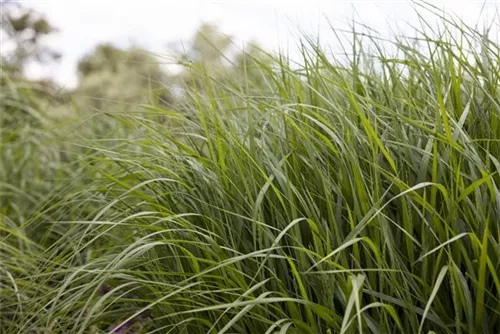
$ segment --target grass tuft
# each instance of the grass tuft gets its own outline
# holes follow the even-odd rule
[[[440,17],[448,26],[435,37],[421,31],[417,39],[401,38],[385,41],[397,49],[396,56],[388,56],[376,37],[354,32],[351,62],[329,58],[314,41],[302,41],[302,63],[293,64],[283,56],[248,59],[255,81],[210,76],[206,70],[190,69],[200,84],[186,91],[181,111],[138,105],[136,110],[102,113],[87,119],[70,146],[56,126],[2,124],[2,156],[6,169],[1,170],[2,198],[0,241],[1,298],[0,303],[2,333],[122,333],[124,325],[138,333],[492,333],[500,331],[500,90],[500,47],[487,36],[448,17]]]

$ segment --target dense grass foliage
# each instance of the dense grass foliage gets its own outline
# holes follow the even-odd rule
[[[73,122],[65,140],[77,143],[78,154],[65,162],[57,141],[37,140],[38,156],[29,155],[32,170],[55,173],[53,190],[41,194],[22,182],[43,184],[47,177],[21,168],[22,155],[16,158],[4,145],[3,202],[10,210],[2,210],[1,243],[1,333],[122,333],[126,324],[130,332],[171,333],[488,333],[500,332],[500,89],[499,46],[474,30],[455,23],[455,28],[436,37],[422,32],[417,40],[405,39],[386,41],[353,33],[352,59],[346,66],[330,58],[313,43],[303,44],[303,62],[293,65],[284,57],[276,57],[273,62],[248,59],[248,71],[258,78],[258,88],[249,80],[212,78],[200,69],[191,69],[203,85],[185,91],[182,111],[146,106],[95,115],[76,130]],[[27,211],[17,210],[19,198],[4,197],[6,191],[36,203]],[[386,55],[382,43],[388,43],[399,52],[394,56]],[[69,125],[49,128],[60,134]],[[93,128],[100,127],[99,136],[91,136]]]

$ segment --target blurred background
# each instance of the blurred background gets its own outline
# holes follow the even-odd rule
[[[36,110],[39,119],[70,119],[76,116],[92,117],[95,111],[124,111],[141,104],[184,111],[185,93],[194,87],[201,89],[204,85],[201,78],[205,73],[218,80],[231,80],[231,84],[243,83],[257,93],[264,88],[265,75],[259,72],[263,67],[254,63],[258,59],[272,65],[277,58],[285,57],[290,66],[300,65],[304,58],[303,52],[307,46],[319,46],[327,57],[347,64],[353,53],[352,38],[357,34],[365,39],[363,47],[368,54],[381,46],[388,55],[393,51],[396,58],[400,43],[418,44],[418,40],[408,41],[414,36],[425,34],[438,36],[447,28],[439,16],[446,14],[484,33],[493,41],[498,40],[497,2],[453,1],[438,1],[430,3],[410,1],[206,1],[199,0],[171,1],[30,1],[3,0],[1,4],[1,48],[3,124],[17,124],[25,127],[25,116],[19,116],[21,106],[30,106],[29,119],[33,119]]]
[[[17,58],[17,66],[22,66],[25,73],[29,78],[50,80],[67,89],[73,89],[79,86],[86,75],[81,70],[84,58],[97,55],[104,44],[118,51],[126,51],[132,49],[142,49],[162,57],[162,71],[175,71],[174,60],[168,61],[165,56],[181,52],[188,54],[196,48],[200,57],[207,58],[213,57],[210,46],[200,47],[202,36],[218,41],[217,48],[230,48],[241,51],[251,43],[269,51],[285,51],[293,58],[300,59],[296,36],[319,38],[322,45],[337,53],[342,52],[332,28],[347,29],[355,22],[370,28],[384,36],[400,32],[406,34],[423,19],[415,12],[420,2],[404,1],[211,1],[204,0],[164,1],[147,0],[143,1],[54,1],[2,1],[2,58]],[[444,11],[451,11],[471,25],[492,20],[488,16],[496,15],[495,2],[469,1],[433,1],[432,4]],[[34,54],[20,56],[19,49],[23,44],[25,49]],[[41,48],[55,52],[41,55]],[[13,30],[5,26],[14,23]]]

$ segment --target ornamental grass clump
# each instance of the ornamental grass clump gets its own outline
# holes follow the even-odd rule
[[[448,17],[441,17],[447,28],[431,34],[422,30],[415,39],[401,37],[382,41],[375,35],[353,33],[350,62],[330,57],[315,42],[301,43],[302,61],[294,64],[287,57],[267,55],[265,60],[248,57],[247,62],[258,81],[212,77],[198,67],[188,70],[205,85],[185,86],[181,111],[146,105],[127,112],[109,112],[98,117],[111,118],[121,132],[106,139],[81,139],[86,152],[80,163],[91,178],[73,179],[73,195],[43,206],[18,226],[4,226],[2,233],[2,328],[4,333],[115,333],[141,317],[149,319],[140,329],[146,333],[489,333],[500,332],[500,150],[499,45],[484,34]],[[391,45],[397,52],[389,56],[382,44]],[[103,294],[101,286],[110,286]]]

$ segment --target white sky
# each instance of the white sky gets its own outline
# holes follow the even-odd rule
[[[350,19],[354,18],[385,34],[389,32],[389,25],[405,30],[405,22],[418,25],[418,21],[410,1],[401,0],[385,1],[285,0],[225,1],[195,0],[100,0],[50,0],[46,1],[20,1],[45,14],[49,21],[61,31],[48,38],[47,42],[64,55],[59,65],[50,67],[30,66],[29,73],[33,77],[52,76],[61,84],[70,87],[76,84],[76,62],[86,53],[92,50],[95,45],[102,42],[112,42],[119,46],[125,47],[135,43],[151,51],[167,53],[167,42],[187,40],[192,36],[202,22],[216,23],[223,32],[234,36],[239,41],[255,40],[268,49],[293,47],[299,29],[304,33],[312,35],[320,35],[322,43],[330,45],[336,40],[329,27],[329,22],[335,27],[346,28]],[[445,0],[431,2],[447,10],[452,10],[467,22],[473,24],[486,18],[492,15],[500,1],[487,1],[485,10],[481,12],[484,1]]]

